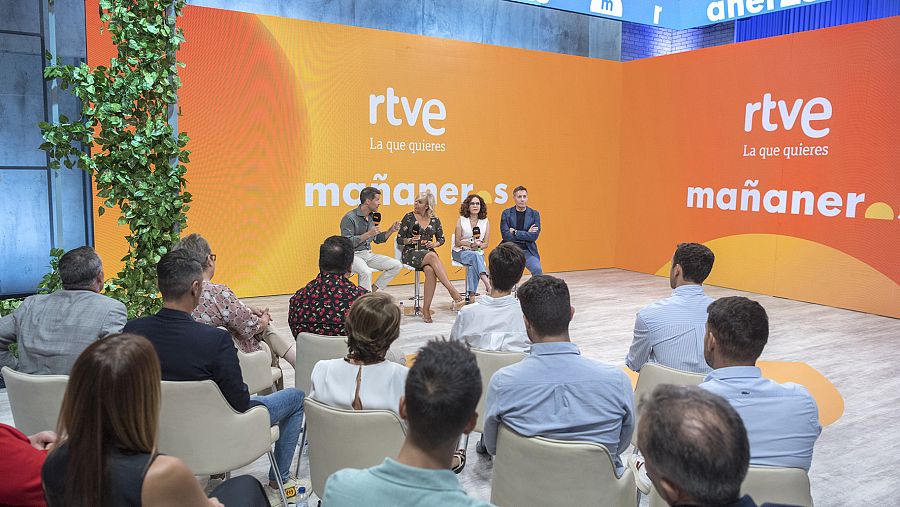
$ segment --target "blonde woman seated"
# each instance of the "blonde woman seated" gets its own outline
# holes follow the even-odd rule
[[[481,280],[484,284],[486,293],[491,293],[491,285],[486,269],[483,249],[488,245],[489,231],[489,224],[486,204],[481,196],[472,193],[462,202],[460,209],[460,216],[455,229],[455,243],[452,247],[451,255],[453,260],[467,267],[467,289],[473,297]],[[477,230],[478,234],[474,234]]]
[[[272,318],[268,309],[246,306],[228,286],[211,282],[216,270],[216,254],[212,253],[208,243],[200,234],[194,233],[180,240],[172,250],[183,249],[191,253],[200,263],[203,269],[203,286],[199,304],[190,315],[198,322],[227,329],[240,350],[245,353],[255,352],[261,349],[259,342],[264,341],[268,344],[272,353],[278,358],[273,358],[273,367],[278,365],[277,359],[282,357],[294,368],[296,360],[296,341],[276,331],[271,324]]]
[[[389,294],[379,292],[363,295],[352,304],[345,321],[349,352],[346,358],[319,361],[312,371],[310,397],[325,404],[340,408],[359,410],[389,410],[398,413],[400,399],[404,392],[408,368],[385,359],[391,344],[398,338],[401,315],[399,307]]]
[[[402,247],[402,263],[425,273],[424,294],[422,313],[423,320],[428,323],[432,322],[431,305],[436,287],[436,281],[439,280],[453,299],[453,308],[456,309],[464,304],[464,299],[450,281],[446,271],[435,249],[446,243],[440,220],[434,214],[435,196],[429,192],[419,194],[414,203],[414,210],[406,214],[401,221],[397,241]]]

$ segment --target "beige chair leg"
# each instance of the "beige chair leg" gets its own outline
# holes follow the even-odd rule
[[[280,471],[275,460],[274,454],[271,450],[267,453],[270,460],[271,465],[275,471],[276,478],[276,482],[278,486],[282,502],[283,507],[288,507],[288,503],[285,494],[283,481],[280,475]]]

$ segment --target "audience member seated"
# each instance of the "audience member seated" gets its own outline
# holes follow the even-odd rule
[[[703,347],[706,319],[706,310],[712,299],[705,295],[702,284],[710,273],[714,262],[714,254],[708,247],[696,243],[683,243],[678,245],[673,257],[670,272],[670,285],[673,290],[671,297],[656,302],[638,311],[633,332],[633,342],[625,360],[628,367],[634,371],[639,371],[648,361],[679,370],[706,374],[711,370],[704,360]]]
[[[380,292],[362,296],[353,303],[345,321],[349,352],[345,358],[318,361],[312,372],[310,397],[329,405],[341,408],[359,410],[371,410],[378,409],[398,411],[400,399],[403,395],[408,367],[384,359],[390,346],[398,337],[401,317],[400,309],[389,294]]]
[[[727,297],[716,300],[709,307],[705,352],[707,361],[714,369],[699,387],[725,398],[741,416],[750,441],[750,463],[754,465],[801,468],[808,471],[811,465],[814,445],[821,431],[816,401],[803,386],[792,383],[779,384],[763,377],[756,363],[767,342],[769,329],[767,314],[759,303],[743,297]]]
[[[741,486],[748,472],[749,460],[749,445],[746,432],[740,417],[730,405],[719,397],[692,386],[678,386],[662,384],[640,401],[639,446],[644,455],[646,470],[656,490],[664,501],[671,506],[722,507],[757,507],[750,496],[740,496]],[[774,507],[779,504],[767,503],[763,506]]]
[[[260,350],[259,341],[266,341],[275,357],[273,362],[277,367],[277,358],[283,357],[293,368],[296,361],[296,342],[278,333],[271,324],[272,318],[267,309],[256,307],[249,307],[243,304],[229,287],[210,282],[215,273],[217,257],[211,250],[207,241],[198,234],[194,233],[180,240],[172,250],[183,249],[194,255],[203,268],[203,282],[199,305],[190,313],[196,321],[216,327],[223,327],[227,329],[238,346],[243,352],[248,353]]]
[[[484,424],[483,445],[479,444],[476,450],[496,454],[497,434],[501,423],[525,437],[539,436],[568,441],[588,441],[605,445],[615,459],[617,472],[621,474],[623,468],[618,455],[629,446],[634,427],[633,392],[629,378],[620,368],[583,357],[577,345],[570,342],[568,327],[574,314],[568,288],[564,281],[547,275],[538,275],[523,284],[518,291],[527,333],[532,343],[530,354],[519,363],[499,369],[491,379],[486,399],[486,418]]]
[[[327,481],[322,501],[324,507],[356,507],[362,505],[370,507],[440,506],[445,507],[470,506],[488,506],[489,504],[466,496],[455,474],[450,470],[451,462],[460,434],[472,432],[477,420],[476,407],[482,390],[479,370],[473,355],[464,344],[452,341],[431,341],[422,348],[406,379],[405,393],[400,402],[400,416],[409,424],[406,439],[396,460],[387,457],[382,464],[365,470],[347,469],[336,472]]]
[[[127,320],[127,310],[121,302],[100,294],[104,284],[104,274],[100,258],[91,247],[85,246],[66,252],[60,259],[58,267],[62,288],[49,294],[30,295],[13,313],[0,318],[0,367],[7,366],[27,374],[48,374],[68,375],[78,355],[92,343],[109,335],[121,332]],[[18,344],[18,360],[8,349],[13,342]]]
[[[236,411],[243,412],[255,405],[263,405],[268,409],[271,425],[279,425],[280,435],[275,447],[275,459],[285,486],[286,497],[295,496],[298,483],[288,475],[301,428],[304,393],[293,388],[287,388],[268,395],[250,397],[240,369],[236,350],[230,334],[225,330],[199,323],[191,317],[190,312],[197,307],[203,288],[203,274],[201,265],[194,255],[181,248],[164,255],[157,264],[159,288],[163,298],[163,308],[157,314],[133,320],[126,325],[125,331],[147,337],[157,351],[162,371],[162,379],[170,381],[190,381],[213,380],[218,386],[225,398]],[[268,495],[274,499],[279,498],[274,467],[269,473]]]
[[[464,341],[474,348],[487,350],[523,352],[529,350],[531,345],[527,335],[519,301],[510,292],[521,278],[525,267],[525,257],[520,248],[510,243],[503,243],[493,250],[489,257],[489,269],[492,285],[490,296],[484,296],[477,300],[475,304],[463,307],[458,314],[450,333],[450,339]]]
[[[339,336],[345,334],[344,321],[351,304],[369,291],[355,284],[347,278],[351,271],[355,253],[350,239],[342,236],[331,236],[325,240],[320,247],[319,258],[319,274],[303,288],[299,290],[290,298],[288,320],[292,333],[295,337],[302,332],[312,333],[329,336]]]
[[[161,398],[159,361],[152,345],[139,335],[119,334],[95,343],[86,349],[74,364],[62,405],[58,429],[61,440],[47,457],[41,474],[49,506],[222,506],[218,499],[229,505],[267,506],[268,502],[259,482],[251,476],[236,477],[220,485],[208,500],[190,469],[178,458],[158,454],[155,449]]]
[[[10,425],[0,424],[0,449],[3,453],[3,457],[0,461],[0,505],[8,506],[39,507],[46,506],[41,480],[41,470],[47,455],[48,451],[57,440],[57,435],[51,431],[43,431],[28,437]]]

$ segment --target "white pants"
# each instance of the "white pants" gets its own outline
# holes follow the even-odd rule
[[[351,271],[359,276],[359,286],[371,291],[372,289],[372,275],[374,271],[382,271],[383,273],[378,279],[375,285],[379,290],[384,289],[392,279],[396,277],[400,272],[402,268],[402,264],[399,260],[386,256],[373,253],[371,250],[355,251],[354,260],[352,266]]]

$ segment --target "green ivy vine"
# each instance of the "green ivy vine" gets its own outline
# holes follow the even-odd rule
[[[52,61],[44,70],[45,80],[58,79],[61,88],[70,90],[82,103],[80,118],[72,120],[61,115],[58,124],[41,122],[44,142],[40,147],[50,155],[52,169],[77,167],[90,173],[97,187],[97,195],[103,202],[96,212],[102,216],[107,208],[118,207],[121,212],[118,223],[129,227],[127,238],[129,248],[122,271],[106,283],[105,293],[125,303],[130,318],[156,312],[162,305],[157,286],[155,264],[178,239],[180,230],[186,226],[186,214],[192,197],[186,190],[185,163],[189,162],[188,137],[185,133],[176,134],[168,120],[170,107],[175,107],[180,86],[176,53],[184,39],[182,30],[175,25],[187,0],[100,0],[100,18],[106,25],[118,53],[107,66],[63,65]]]

